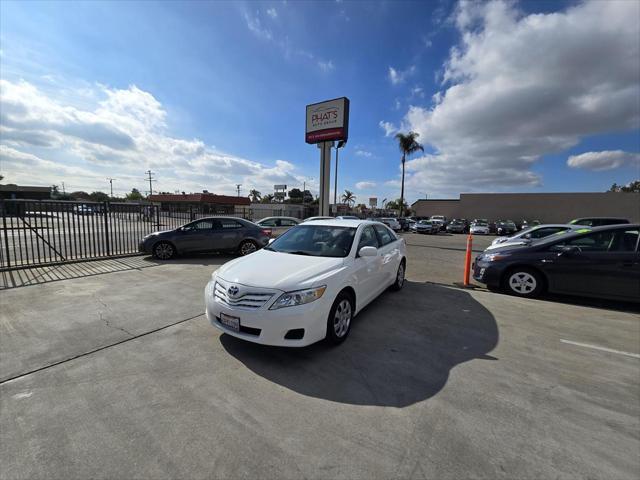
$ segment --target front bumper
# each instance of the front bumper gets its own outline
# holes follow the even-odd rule
[[[497,288],[500,286],[501,270],[494,262],[479,261],[477,257],[473,264],[473,279],[488,286]]]
[[[266,345],[279,346],[302,347],[312,344],[325,338],[328,315],[331,307],[331,298],[328,291],[319,299],[305,305],[269,310],[269,308],[283,292],[274,290],[274,295],[260,308],[250,309],[230,306],[219,301],[214,294],[214,288],[215,280],[210,280],[205,289],[205,298],[206,314],[210,323],[219,330],[229,335],[252,342]],[[240,331],[234,331],[220,322],[220,313],[240,318]],[[289,339],[285,338],[288,332],[304,328],[304,336],[300,339]]]

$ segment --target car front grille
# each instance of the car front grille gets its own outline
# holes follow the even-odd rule
[[[218,302],[233,308],[238,308],[254,310],[260,308],[268,302],[274,294],[270,293],[253,291],[249,290],[243,291],[236,297],[229,296],[227,289],[223,284],[216,282],[214,286],[214,297]]]

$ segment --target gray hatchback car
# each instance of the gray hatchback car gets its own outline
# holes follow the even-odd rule
[[[270,232],[247,220],[233,217],[207,217],[192,222],[172,230],[156,232],[146,236],[139,242],[139,251],[151,254],[155,257],[164,260],[169,259],[178,254],[214,252],[237,252],[243,255],[247,255],[267,245],[270,237]]]

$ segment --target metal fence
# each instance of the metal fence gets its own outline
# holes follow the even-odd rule
[[[172,207],[144,204],[100,202],[44,201],[18,200],[0,200],[0,269],[27,267],[132,254],[137,252],[139,241],[146,235],[157,230],[172,229],[201,217],[220,214],[248,218],[250,212],[248,208],[233,213],[212,211],[211,207],[191,206]]]

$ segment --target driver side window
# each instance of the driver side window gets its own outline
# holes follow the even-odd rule
[[[371,226],[368,226],[363,229],[359,242],[358,247],[358,251],[365,246],[372,246],[378,248],[378,241],[375,232]]]
[[[579,247],[582,252],[606,252],[610,250],[615,236],[616,231],[603,231],[588,234],[554,245],[555,248],[566,246],[570,246]]]

